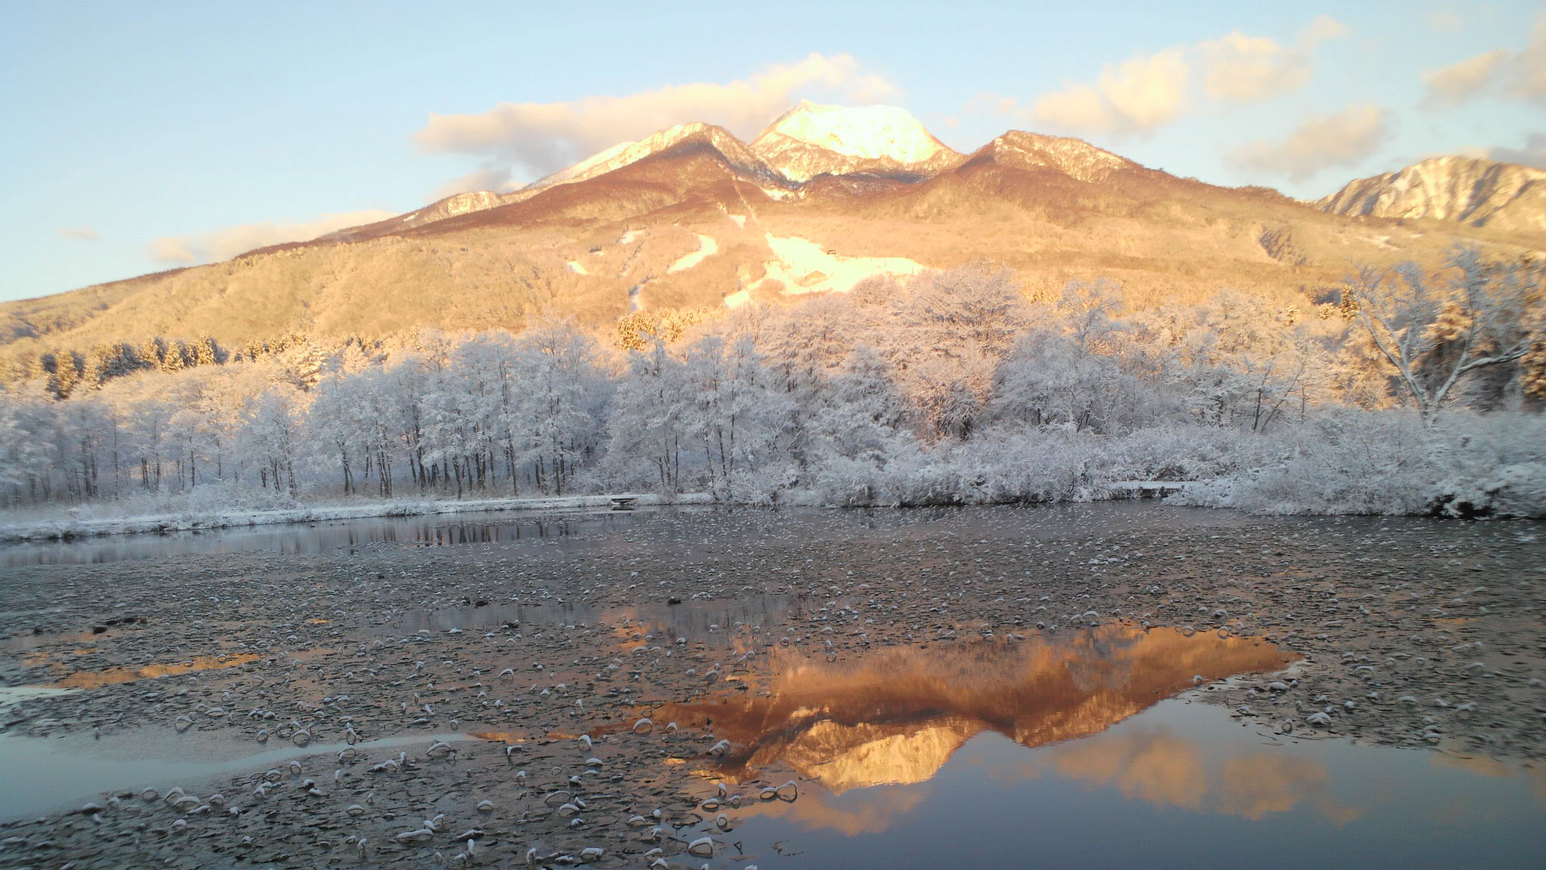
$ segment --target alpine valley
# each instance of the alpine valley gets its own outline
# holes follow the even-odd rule
[[[513,192],[464,192],[394,218],[301,242],[251,251],[228,261],[153,274],[0,306],[0,354],[11,364],[49,349],[82,352],[109,342],[209,338],[230,349],[301,335],[326,347],[354,338],[375,340],[424,328],[452,331],[523,327],[536,315],[558,315],[601,333],[632,312],[709,311],[847,289],[874,274],[904,275],[984,261],[1013,270],[1027,297],[1054,295],[1070,280],[1108,279],[1122,285],[1127,305],[1190,304],[1230,287],[1284,307],[1305,307],[1359,264],[1382,266],[1406,260],[1437,267],[1457,242],[1477,246],[1490,259],[1538,257],[1546,246],[1545,172],[1463,158],[1430,160],[1393,174],[1355,181],[1339,193],[1309,204],[1261,187],[1225,188],[1151,169],[1076,139],[1011,130],[967,155],[952,151],[903,110],[883,107],[849,109],[800,103],[748,144],[708,123],[683,124],[615,147]]]

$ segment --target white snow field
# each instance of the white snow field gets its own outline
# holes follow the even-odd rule
[[[768,278],[782,281],[787,296],[823,292],[846,292],[861,280],[878,275],[911,276],[926,271],[928,267],[908,258],[896,257],[848,257],[827,250],[815,243],[799,237],[779,237],[768,233],[765,238],[776,259],[765,262]]]
[[[693,268],[705,259],[718,251],[717,243],[712,237],[698,233],[700,248],[679,258],[670,265],[667,270],[668,274],[682,272]]]

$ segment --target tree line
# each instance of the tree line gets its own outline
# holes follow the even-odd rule
[[[881,277],[788,308],[748,307],[720,314],[632,316],[618,328],[625,350],[554,319],[515,335],[502,330],[456,335],[423,331],[397,341],[323,349],[299,335],[229,353],[211,341],[103,345],[84,358],[44,362],[0,392],[0,501],[7,507],[211,492],[223,503],[244,498],[279,504],[306,498],[560,494],[605,490],[709,491],[726,500],[764,501],[802,492],[836,503],[910,502],[1057,497],[1101,477],[1187,477],[1206,473],[1212,433],[1240,442],[1293,429],[1330,410],[1413,408],[1431,422],[1445,409],[1538,409],[1546,395],[1546,344],[1538,268],[1485,262],[1475,251],[1457,250],[1442,272],[1360,270],[1346,281],[1336,298],[1283,310],[1247,294],[1223,290],[1202,306],[1129,311],[1115,284],[1072,282],[1053,298],[1026,298],[1009,272],[981,264],[902,280]]]

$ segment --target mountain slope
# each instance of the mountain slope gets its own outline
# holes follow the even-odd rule
[[[672,148],[686,141],[697,141],[706,143],[718,151],[725,163],[739,174],[779,183],[784,181],[767,163],[727,131],[716,125],[693,123],[671,127],[638,141],[622,143],[570,167],[548,176],[528,186],[521,193],[536,192],[558,184],[578,182],[606,174]]]
[[[992,159],[998,162],[1027,169],[1046,169],[1058,172],[1080,181],[1093,184],[1105,181],[1118,171],[1139,169],[1138,164],[1077,139],[1042,135],[1020,131],[1011,131],[993,140],[975,155],[972,159]]]
[[[1153,170],[1075,139],[1009,131],[966,157],[944,147],[902,112],[834,112],[807,104],[779,120],[760,138],[763,154],[711,124],[685,125],[619,146],[515,194],[463,193],[397,218],[318,239],[251,252],[229,261],[108,284],[47,298],[0,305],[0,357],[37,361],[43,352],[84,351],[109,341],[212,337],[229,348],[302,332],[325,344],[351,337],[378,338],[424,327],[450,330],[523,327],[534,316],[558,314],[603,331],[630,312],[784,302],[806,293],[851,287],[866,274],[898,274],[988,260],[1016,270],[1026,293],[1052,295],[1070,280],[1110,279],[1121,284],[1131,305],[1191,304],[1228,287],[1261,295],[1284,307],[1307,307],[1307,295],[1339,282],[1351,263],[1386,265],[1409,259],[1434,267],[1455,242],[1482,245],[1489,256],[1508,257],[1543,247],[1542,236],[1502,233],[1497,209],[1486,221],[1371,226],[1259,188],[1227,189]],[[1528,177],[1511,202],[1528,204],[1537,189]],[[784,175],[816,172],[803,184]]]
[[[1396,172],[1355,180],[1336,193],[1315,202],[1316,207],[1338,215],[1442,220],[1518,233],[1546,233],[1546,171],[1522,166],[1460,156],[1430,158]]]
[[[787,180],[723,128],[705,123],[692,123],[672,127],[640,140],[620,143],[578,163],[536,181],[516,191],[502,194],[489,191],[459,193],[412,212],[372,224],[344,229],[324,237],[321,241],[348,242],[399,234],[438,222],[526,201],[545,191],[562,185],[578,183],[611,173],[687,142],[707,143],[718,151],[724,163],[738,174],[772,186],[790,187]]]

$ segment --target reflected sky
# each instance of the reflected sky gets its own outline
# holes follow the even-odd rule
[[[1537,867],[1546,845],[1546,802],[1540,799],[1541,775],[1489,760],[1455,759],[1429,751],[1359,746],[1342,739],[1287,740],[1239,724],[1217,705],[1166,700],[1104,732],[1077,740],[1029,748],[991,731],[971,737],[930,779],[916,784],[879,785],[836,793],[811,786],[794,802],[757,802],[734,834],[753,861],[769,862],[781,854],[821,855],[820,867],[958,866],[1300,867],[1310,866]]]
[[[67,671],[52,685],[57,688],[78,689],[91,689],[148,679],[185,674],[197,671],[216,670],[234,667],[258,660],[259,656],[251,653],[195,656],[179,662],[163,663],[154,663],[138,667],[110,667],[98,670],[83,670],[69,671],[65,665],[55,665],[57,669]]]

